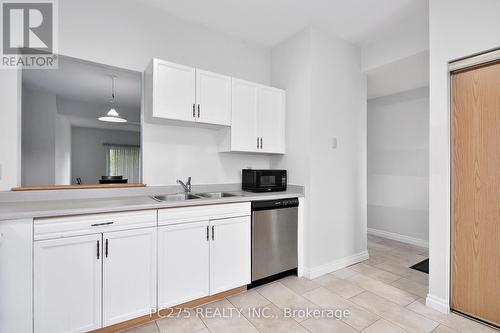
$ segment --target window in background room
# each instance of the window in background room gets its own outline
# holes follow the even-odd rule
[[[140,147],[131,145],[123,145],[105,144],[107,148],[106,165],[107,175],[112,176],[123,176],[124,179],[128,179],[128,183],[140,183],[141,167]]]

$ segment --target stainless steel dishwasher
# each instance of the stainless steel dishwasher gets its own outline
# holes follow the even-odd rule
[[[252,202],[252,282],[262,279],[297,268],[297,238],[298,208],[299,202],[297,198],[286,199]]]

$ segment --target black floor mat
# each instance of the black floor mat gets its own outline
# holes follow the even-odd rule
[[[429,259],[426,259],[410,267],[412,269],[414,269],[428,274],[429,272]]]

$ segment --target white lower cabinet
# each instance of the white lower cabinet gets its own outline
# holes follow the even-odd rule
[[[159,210],[158,247],[158,307],[162,309],[174,306],[197,299],[246,285],[251,282],[251,239],[250,202],[233,204],[165,209]]]
[[[34,242],[34,333],[84,332],[100,328],[102,323],[101,318],[102,238],[101,234],[95,234]]]
[[[159,227],[158,244],[158,271],[158,307],[162,309],[245,285],[250,283],[251,278],[250,243],[250,216],[176,224]]]
[[[107,326],[138,317],[156,312],[156,270],[157,262],[156,258],[157,234],[157,227],[132,230],[103,233],[103,326]]]
[[[214,294],[251,283],[251,231],[250,216],[215,220],[210,220],[211,230],[210,255],[210,293]]]
[[[108,326],[155,312],[157,300],[157,230],[156,211],[97,214],[87,216],[50,218],[34,221],[34,299],[34,333],[86,332]],[[147,226],[142,228],[129,228],[138,224]],[[73,235],[80,232],[84,235]]]
[[[166,308],[209,295],[209,249],[208,220],[202,221],[164,226],[158,228],[158,305],[160,309]]]
[[[34,221],[33,274],[33,321],[35,333],[85,332],[97,329],[153,313],[160,309],[173,306],[242,286],[251,282],[251,243],[250,202],[218,205],[173,208],[154,211],[102,214],[75,217],[39,219]]]

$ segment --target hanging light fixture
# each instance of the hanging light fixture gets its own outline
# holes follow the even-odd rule
[[[106,115],[98,118],[98,120],[106,122],[123,123],[127,122],[127,120],[123,118],[121,118],[119,114],[114,107],[115,97],[115,76],[111,76],[112,81],[111,90],[111,100],[110,102],[111,106],[109,110]]]

